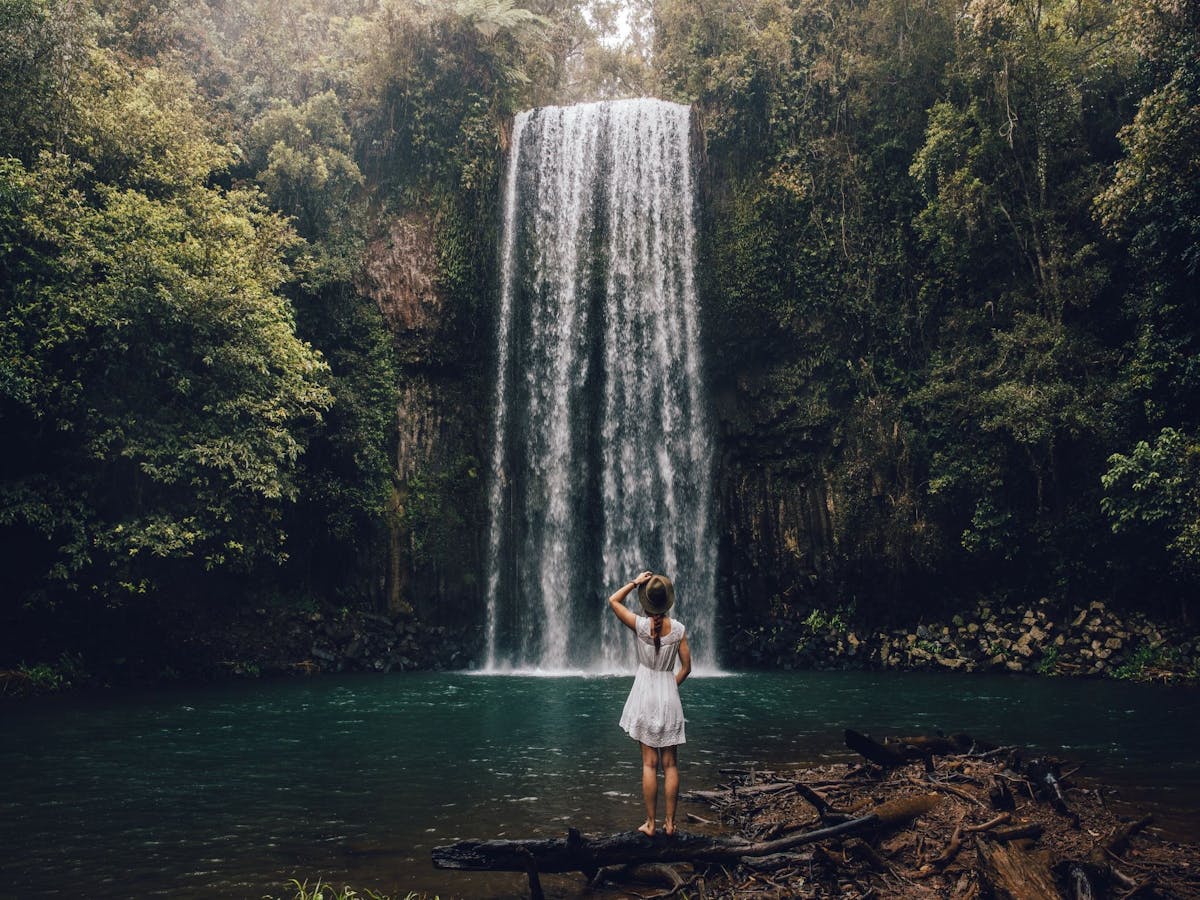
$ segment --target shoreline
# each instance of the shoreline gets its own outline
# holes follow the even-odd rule
[[[748,864],[704,886],[718,897],[744,896],[746,891],[779,890],[778,896],[923,897],[933,893],[965,899],[991,895],[1008,896],[1009,876],[1027,890],[1033,881],[1068,896],[1157,896],[1200,897],[1200,844],[1178,840],[1155,825],[1151,816],[1123,808],[1118,790],[1109,784],[1075,777],[1080,767],[1048,756],[1036,758],[1018,748],[978,744],[963,734],[947,738],[922,736],[871,741],[858,751],[878,758],[799,769],[786,776],[774,772],[740,774],[715,791],[693,793],[693,798],[709,803],[723,824],[733,825],[741,839],[760,841],[823,827],[845,815],[857,816],[884,806],[920,798],[930,800],[930,809],[902,827],[816,844],[801,853],[787,852]]]
[[[1104,677],[1165,684],[1200,685],[1200,632],[1177,625],[1154,621],[1143,613],[1120,614],[1098,600],[1085,605],[1064,606],[1046,598],[1026,605],[1004,605],[981,601],[948,619],[889,628],[863,627],[844,608],[812,609],[806,619],[791,619],[739,631],[733,639],[733,654],[754,666],[793,669],[932,670],[969,672],[984,671],[1055,677]]]
[[[839,670],[981,672],[1008,673],[1039,677],[1113,678],[1145,683],[1192,686],[1200,684],[1200,631],[1153,620],[1141,612],[1121,614],[1099,601],[1067,607],[1045,599],[1017,606],[980,602],[945,621],[937,620],[887,628],[867,627],[843,607],[810,609],[806,618],[795,617],[736,631],[728,641],[729,670],[835,671]],[[177,641],[165,637],[153,658],[135,659],[124,668],[94,664],[77,652],[63,651],[56,661],[0,669],[0,701],[92,688],[177,683],[203,684],[264,676],[310,676],[324,673],[418,671],[478,671],[472,648],[478,643],[474,630],[427,626],[408,613],[395,616],[347,609],[307,611],[258,607],[222,624],[188,632]]]

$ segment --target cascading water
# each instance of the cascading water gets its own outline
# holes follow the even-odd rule
[[[609,593],[643,568],[667,573],[677,584],[677,614],[686,624],[697,667],[715,667],[715,544],[711,519],[711,446],[702,386],[695,275],[695,235],[689,107],[646,99],[536,109],[520,114],[515,121],[505,193],[501,300],[490,495],[487,633],[488,669],[603,670],[627,669],[633,645],[604,602]]]

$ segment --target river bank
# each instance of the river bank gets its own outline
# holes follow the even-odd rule
[[[732,656],[748,666],[805,669],[988,671],[1053,676],[1087,676],[1190,685],[1200,681],[1200,634],[1182,625],[1155,621],[1142,612],[1122,613],[1100,601],[1065,607],[1046,598],[1024,606],[980,602],[945,621],[934,620],[885,629],[864,628],[846,609],[812,610],[805,619],[795,618],[739,631],[732,640]]]
[[[795,617],[736,631],[728,640],[726,665],[732,669],[998,672],[1042,676],[1098,677],[1167,684],[1200,684],[1200,633],[1181,624],[1156,621],[1141,612],[1123,613],[1099,601],[1067,608],[1046,599],[1021,606],[979,602],[945,621],[933,620],[874,629],[843,608],[810,610],[805,618]],[[246,608],[222,623],[199,617],[175,622],[143,652],[128,652],[113,660],[65,650],[55,660],[0,669],[0,697],[11,698],[84,687],[126,683],[203,682],[226,679],[328,673],[469,670],[477,667],[482,625],[466,623],[460,628],[426,624],[410,613],[393,616],[342,607],[303,609],[262,607]]]
[[[982,897],[1200,897],[1200,849],[1193,837],[1165,834],[1145,811],[1132,808],[1111,786],[1078,777],[1080,766],[1013,748],[980,744],[966,736],[900,738],[880,743],[848,730],[845,739],[866,757],[858,762],[805,768],[791,772],[738,772],[721,790],[696,792],[691,797],[710,804],[723,824],[734,827],[739,838],[770,850],[742,860],[740,866],[706,873],[701,893],[709,896],[870,897],[920,898],[933,894],[965,900]],[[816,836],[837,826],[853,828],[853,822],[865,822],[867,827],[819,841]],[[897,810],[912,818],[898,822]]]

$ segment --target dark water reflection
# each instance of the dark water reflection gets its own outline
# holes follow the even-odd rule
[[[429,848],[458,838],[561,834],[568,822],[586,831],[623,829],[639,822],[636,747],[615,726],[630,678],[481,677],[459,673],[340,677],[51,699],[0,710],[0,897],[282,896],[287,879],[323,877],[390,892],[425,890],[449,896],[521,896],[522,878],[433,872]],[[840,732],[847,725],[878,733],[957,730],[1072,757],[1179,827],[1186,827],[1200,800],[1200,762],[1192,751],[1200,738],[1200,693],[1106,682],[924,674],[771,673],[690,680],[683,690],[690,742],[680,755],[685,786],[716,783],[718,766],[783,766],[846,758]],[[549,894],[573,895],[580,879],[547,880]]]

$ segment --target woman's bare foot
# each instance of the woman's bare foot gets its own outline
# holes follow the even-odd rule
[[[637,830],[648,836],[653,837],[655,830],[655,823],[651,820],[647,819]]]
[[[668,836],[673,836],[676,832],[676,826],[673,819],[666,819],[664,823],[664,833]]]

